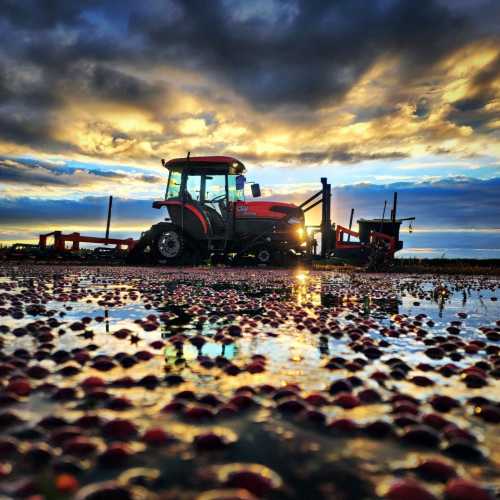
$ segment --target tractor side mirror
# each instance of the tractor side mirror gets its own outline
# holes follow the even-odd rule
[[[261,197],[261,193],[260,186],[258,183],[253,183],[252,185],[251,183],[251,188],[252,196],[255,198]]]

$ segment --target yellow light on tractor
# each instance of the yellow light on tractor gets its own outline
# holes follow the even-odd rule
[[[305,232],[304,228],[300,227],[296,230],[296,232],[300,240],[304,239]]]

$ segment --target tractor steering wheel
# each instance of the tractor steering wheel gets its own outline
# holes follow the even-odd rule
[[[223,194],[215,197],[210,200],[205,200],[209,203],[215,203],[224,200],[226,196],[227,195]]]

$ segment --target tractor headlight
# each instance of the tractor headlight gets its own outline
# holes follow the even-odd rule
[[[290,217],[287,222],[290,224],[300,224],[302,221],[299,219],[295,217]]]
[[[300,227],[296,230],[296,232],[300,240],[302,240],[304,238],[305,232],[304,228]]]

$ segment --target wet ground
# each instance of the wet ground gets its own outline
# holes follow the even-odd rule
[[[5,266],[0,271],[0,498],[97,498],[232,499],[421,499],[446,498],[450,500],[495,498],[499,491],[500,435],[500,357],[500,280],[496,279],[274,270]]]

